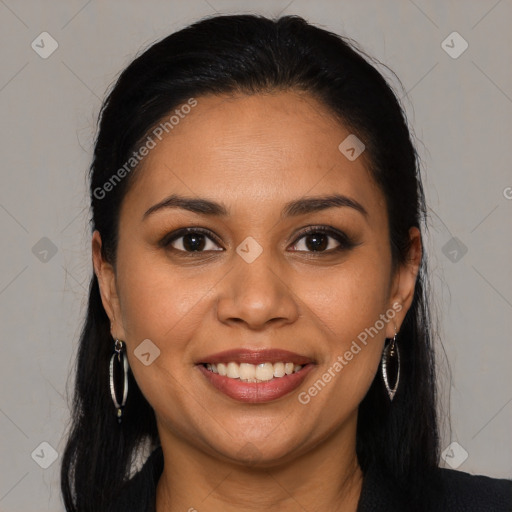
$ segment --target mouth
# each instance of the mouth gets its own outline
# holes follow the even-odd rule
[[[206,356],[202,362],[198,362],[196,366],[206,378],[207,382],[217,390],[235,400],[248,403],[260,403],[272,401],[287,395],[299,387],[316,364],[313,360],[307,357],[287,351],[274,349],[254,351],[239,349]]]
[[[304,365],[298,365],[291,362],[279,362],[275,363],[267,362],[256,365],[249,363],[239,363],[231,361],[226,364],[222,363],[215,364],[211,363],[206,363],[202,365],[209,371],[231,379],[238,379],[243,382],[252,383],[268,382],[276,378],[282,378],[286,375],[290,375],[296,373],[302,369]]]

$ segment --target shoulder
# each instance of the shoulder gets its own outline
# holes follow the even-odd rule
[[[512,511],[512,480],[506,479],[493,478],[481,475],[475,475],[445,468],[438,468],[435,472],[442,489],[443,498],[446,504],[446,510],[449,511],[508,512]]]
[[[373,466],[365,474],[362,491],[357,512],[409,512],[413,510],[417,512],[512,512],[512,480],[493,478],[481,475],[474,475],[460,471],[436,467],[421,475],[417,475],[406,482],[400,483],[393,478],[384,469]]]

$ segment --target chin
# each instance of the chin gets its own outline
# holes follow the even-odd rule
[[[282,463],[292,456],[293,452],[297,451],[298,442],[290,436],[279,436],[266,432],[259,436],[254,434],[250,435],[241,434],[234,443],[235,436],[231,437],[228,436],[222,444],[216,443],[211,443],[211,446],[224,458],[234,463],[254,467],[268,468]]]

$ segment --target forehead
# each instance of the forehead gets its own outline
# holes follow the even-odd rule
[[[155,146],[144,159],[131,189],[126,198],[149,207],[174,191],[191,196],[206,197],[233,205],[233,209],[259,207],[283,203],[298,197],[338,192],[355,198],[369,208],[383,208],[383,197],[368,171],[368,159],[364,152],[354,160],[349,160],[338,148],[351,134],[350,130],[330,114],[324,106],[306,94],[289,92],[232,96],[208,96],[196,98],[197,104],[186,114],[181,115],[178,122],[159,139],[154,136]]]

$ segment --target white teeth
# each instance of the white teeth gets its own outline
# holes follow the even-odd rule
[[[242,380],[246,380],[248,381],[256,378],[256,370],[254,365],[246,363],[241,363],[239,366],[239,378]]]
[[[239,366],[237,363],[233,362],[229,362],[227,366],[227,377],[236,379],[240,377],[239,372]]]
[[[268,381],[274,378],[273,371],[274,371],[273,364],[271,363],[263,363],[256,366],[255,375],[256,373],[255,377],[257,380],[264,381]]]
[[[275,362],[273,366],[274,370],[273,373],[274,377],[283,377],[285,374],[285,367],[284,363],[280,362],[276,363]]]
[[[248,363],[244,363],[228,362],[227,364],[221,363],[216,364],[206,363],[207,369],[222,376],[226,376],[233,379],[239,379],[245,382],[260,382],[272,380],[274,378],[278,378],[298,372],[304,366],[295,364],[291,362],[278,362],[273,364],[268,362],[255,365]]]

